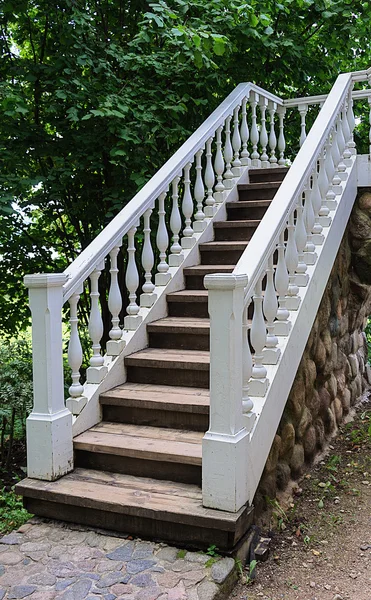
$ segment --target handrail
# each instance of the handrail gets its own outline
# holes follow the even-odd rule
[[[267,257],[274,252],[278,237],[286,223],[287,217],[293,208],[298,196],[302,191],[303,186],[312,172],[314,162],[327,138],[340,107],[344,101],[352,80],[352,73],[339,75],[304,143],[300,149],[287,175],[283,181],[274,199],[264,216],[257,230],[239,260],[233,272],[234,275],[247,274],[249,279],[245,292],[245,298],[251,297],[254,288],[267,261]]]
[[[169,185],[181,171],[187,163],[192,162],[196,153],[224,122],[226,118],[233,113],[233,109],[252,91],[262,95],[269,100],[283,106],[283,100],[275,95],[250,82],[239,84],[219,106],[157,172],[131,200],[66,269],[64,273],[69,278],[63,288],[64,301],[68,300],[75,290],[79,288],[98,264],[102,262],[112,249],[121,239],[138,221],[147,209],[152,207],[159,195],[167,189]]]
[[[320,104],[325,102],[329,94],[322,94],[320,95],[304,97],[299,97],[291,99],[284,99],[283,104],[286,108],[290,108],[299,106],[304,104],[309,105]],[[366,89],[362,90],[352,90],[352,99],[357,100],[369,98],[371,95],[371,89]]]

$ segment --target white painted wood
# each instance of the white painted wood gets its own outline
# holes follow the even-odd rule
[[[72,413],[65,407],[64,396],[62,347],[63,349],[62,328],[63,286],[66,281],[66,274],[37,274],[24,276],[24,284],[29,290],[29,298],[32,317],[33,388],[33,409],[27,420],[27,472],[29,477],[46,480],[55,480],[73,469],[72,424]]]
[[[249,131],[247,119],[247,105],[248,99],[244,96],[242,103],[242,109],[241,113],[242,117],[241,124],[241,139],[242,143],[241,162],[244,167],[251,164],[250,154],[247,148],[249,139]]]
[[[251,161],[251,165],[255,167],[260,167],[261,165],[259,158],[259,154],[257,149],[259,141],[259,133],[257,125],[257,107],[259,100],[259,94],[252,91],[250,94],[251,118],[250,140],[252,145]]]
[[[270,166],[269,162],[269,158],[267,153],[268,137],[266,125],[266,112],[268,105],[268,99],[263,96],[260,96],[259,101],[259,105],[261,116],[260,134],[259,139],[260,144],[262,151],[260,158],[261,160],[261,168],[267,168]]]
[[[240,159],[241,141],[239,119],[239,114],[240,106],[236,106],[234,110],[233,117],[233,128],[232,145],[234,154],[234,158],[232,164],[232,172],[235,177],[239,177],[242,173],[242,164]]]
[[[156,244],[159,251],[159,255],[160,261],[157,268],[157,272],[155,278],[155,286],[166,286],[171,278],[171,274],[169,271],[169,266],[166,260],[166,253],[169,243],[169,239],[165,219],[166,212],[165,211],[165,200],[168,192],[163,192],[159,197],[158,213],[159,217],[159,221],[156,239]]]
[[[289,285],[289,278],[284,252],[285,245],[284,244],[284,231],[282,231],[279,236],[279,241],[277,245],[278,257],[275,279],[275,286],[278,293],[278,299],[279,305],[277,313],[277,322],[275,325],[275,335],[287,335],[291,327],[289,320],[289,312],[286,307],[286,296]]]
[[[370,153],[366,155],[359,155],[356,157],[357,179],[357,185],[360,187],[371,187],[371,158]]]
[[[215,175],[213,167],[212,158],[212,146],[213,138],[209,138],[206,143],[206,165],[204,178],[207,191],[207,197],[205,203],[205,207],[204,211],[206,217],[212,217],[215,213],[216,208],[215,203],[216,205],[213,195],[213,189],[215,182]]]
[[[151,228],[150,221],[152,212],[152,208],[150,208],[145,211],[143,218],[144,228],[143,227],[144,241],[142,251],[142,265],[145,277],[145,281],[142,287],[142,293],[140,297],[140,306],[150,308],[155,302],[157,297],[154,292],[155,286],[152,281],[152,271],[154,264],[154,253],[152,248],[151,235]]]
[[[120,327],[120,320],[119,316],[122,309],[122,299],[121,292],[118,281],[118,275],[119,271],[117,263],[117,258],[120,251],[120,246],[115,246],[110,253],[110,276],[111,276],[109,293],[108,298],[108,307],[112,316],[112,328],[109,333],[110,341],[119,342],[122,336],[122,331]]]
[[[315,245],[320,245],[323,243],[324,239],[322,232],[323,228],[319,221],[319,214],[321,209],[322,203],[321,195],[319,187],[318,178],[317,161],[313,171],[312,178],[313,184],[311,197],[314,216],[315,221],[312,230],[312,240]]]
[[[136,251],[135,242],[135,234],[137,229],[136,225],[130,229],[128,233],[128,260],[125,281],[127,289],[129,293],[129,304],[126,310],[127,314],[124,319],[124,328],[128,330],[135,330],[142,321],[142,317],[139,313],[139,307],[137,303],[137,292],[139,285],[139,275],[135,258]]]
[[[298,107],[299,112],[301,121],[301,123],[300,128],[301,126],[300,141],[299,139],[300,146],[302,146],[305,140],[307,135],[306,132],[306,117],[308,110],[308,104],[299,104]]]
[[[243,310],[242,325],[242,358],[243,364],[242,368],[243,372],[242,399],[242,410],[244,415],[248,415],[251,411],[253,407],[253,403],[249,395],[249,382],[252,374],[253,362],[250,349],[249,338],[248,309],[251,302],[251,297],[247,302]],[[249,432],[250,428],[248,428]]]
[[[223,181],[224,165],[224,161],[222,149],[222,133],[224,126],[222,125],[217,129],[216,134],[216,151],[214,165],[214,169],[217,176],[217,182],[214,189],[214,199],[217,204],[223,202],[224,198],[224,194],[225,188]]]
[[[90,366],[87,370],[86,375],[88,383],[100,383],[106,375],[108,371],[106,366],[104,366],[104,359],[101,353],[101,348],[100,341],[103,335],[103,322],[100,309],[98,283],[101,272],[104,268],[104,263],[100,263],[90,275],[90,283],[91,287],[90,296],[91,305],[89,317],[88,331],[92,344],[92,351],[93,353],[90,359]]]
[[[207,224],[205,220],[205,214],[203,210],[203,204],[205,196],[205,189],[203,181],[202,172],[202,162],[203,148],[196,153],[196,178],[194,190],[194,196],[197,203],[197,211],[195,215],[195,219],[193,227],[195,232],[199,233],[205,230]]]
[[[303,195],[300,193],[298,201],[296,212],[295,240],[298,253],[298,264],[296,268],[296,284],[300,287],[304,287],[308,284],[309,276],[307,272],[307,266],[304,260],[304,251],[307,240],[307,235],[303,213]]]
[[[371,156],[371,97],[368,98],[369,110],[369,153]]]
[[[80,293],[73,294],[69,300],[70,310],[70,338],[68,346],[68,362],[71,369],[71,375],[72,383],[69,389],[70,397],[67,399],[66,404],[67,408],[75,415],[79,414],[86,404],[88,399],[83,395],[84,389],[80,382],[80,369],[82,364],[83,356],[81,344],[78,329],[78,304],[82,290],[80,290]]]
[[[304,251],[304,260],[308,266],[309,265],[314,264],[317,258],[316,252],[316,248],[313,242],[312,232],[315,222],[315,217],[313,207],[312,199],[311,176],[307,182],[305,186],[304,195],[304,211],[303,216],[306,229],[307,233],[307,242]]]
[[[182,210],[185,220],[185,227],[183,230],[183,237],[181,241],[181,245],[183,249],[192,248],[196,242],[195,233],[192,227],[191,220],[193,213],[194,208],[192,196],[191,191],[191,187],[190,170],[192,166],[192,163],[188,163],[184,168],[183,173],[184,190],[183,195],[182,206]]]
[[[251,379],[249,385],[249,389],[252,396],[264,397],[268,388],[269,382],[266,376],[268,372],[263,364],[263,350],[266,345],[267,333],[263,312],[263,304],[262,283],[263,275],[256,284],[253,297],[254,308],[251,327],[250,336],[251,344],[254,350],[253,359],[253,365]]]
[[[231,141],[231,132],[230,125],[232,116],[227,116],[225,123],[225,138],[224,151],[225,171],[223,177],[223,182],[225,189],[231,189],[235,183],[233,177],[233,173],[231,167],[233,156],[233,151]]]
[[[284,155],[286,146],[286,143],[284,133],[284,120],[286,109],[282,106],[278,106],[277,110],[279,118],[279,127],[278,148],[280,157],[277,163],[281,166],[285,166],[286,160]]]
[[[268,107],[270,122],[269,145],[270,151],[270,156],[269,161],[272,166],[278,166],[278,161],[276,155],[277,139],[275,131],[275,116],[277,109],[277,103],[270,101]]]
[[[298,295],[299,289],[296,283],[296,270],[298,266],[298,251],[295,236],[294,210],[292,210],[289,216],[287,229],[288,233],[288,237],[285,254],[286,265],[289,276],[289,284],[287,292],[286,307],[290,310],[298,310],[300,303],[300,298]]]
[[[263,303],[263,310],[267,323],[267,330],[266,345],[263,351],[263,364],[277,364],[280,356],[280,350],[278,347],[278,339],[274,331],[274,322],[276,318],[278,309],[278,303],[276,291],[274,283],[274,273],[273,254],[271,254],[268,260],[268,264],[266,272],[267,276],[267,280]]]
[[[184,258],[181,245],[179,243],[179,235],[182,225],[179,207],[179,198],[178,189],[180,178],[178,175],[172,182],[172,206],[170,220],[170,228],[172,232],[172,244],[170,248],[169,265],[170,267],[179,266],[183,262]],[[196,223],[195,221],[194,230],[196,231],[195,227]]]

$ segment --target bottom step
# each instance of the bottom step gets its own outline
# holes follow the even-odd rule
[[[39,516],[124,532],[145,538],[160,540],[202,549],[214,544],[221,550],[226,551],[234,547],[252,524],[253,508],[244,506],[237,514],[204,508],[202,504],[201,491],[198,486],[84,469],[79,468],[55,482],[49,482],[32,479],[26,479],[16,485],[16,492],[24,497],[24,505],[30,512]]]

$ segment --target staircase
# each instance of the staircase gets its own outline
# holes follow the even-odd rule
[[[253,499],[299,363],[354,202],[357,183],[353,100],[371,98],[371,90],[353,90],[354,83],[371,80],[371,70],[340,75],[329,95],[286,101],[250,83],[240,84],[196,132],[63,274],[39,274],[26,276],[33,322],[34,376],[34,407],[27,423],[28,447],[28,477],[16,487],[28,510],[35,514],[203,548],[213,544],[227,552],[240,543],[253,521]],[[86,281],[90,300],[89,335],[93,348],[85,384],[80,381],[82,358],[78,304]],[[103,333],[98,280],[107,263],[111,279],[107,299],[113,321],[105,354],[99,344]],[[287,168],[284,115],[293,105],[300,113],[300,150],[291,154],[292,167]],[[70,331],[68,359],[71,370],[70,396],[65,403],[63,391],[62,314],[64,304],[69,303]],[[125,269],[125,290],[119,288],[117,258],[125,235],[128,241]],[[305,118],[309,104],[320,112],[307,135]],[[130,301],[122,320],[123,292]],[[140,245],[136,234],[139,226],[144,234]],[[159,258],[155,277],[155,243]],[[155,236],[151,215],[157,213]],[[145,282],[139,291],[140,274]]]

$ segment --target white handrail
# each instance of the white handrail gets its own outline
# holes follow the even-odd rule
[[[268,256],[274,252],[278,237],[285,225],[289,214],[294,207],[296,201],[313,169],[314,162],[327,138],[339,110],[345,99],[352,81],[352,73],[339,75],[304,143],[300,149],[287,175],[281,185],[255,233],[234,269],[233,274],[238,275],[247,274],[249,281],[245,293],[247,298],[251,297],[254,288],[265,267]]]
[[[233,110],[241,101],[253,91],[282,106],[284,101],[277,96],[264,90],[255,84],[249,82],[239,84],[210,116],[203,123],[118,214],[100,233],[89,245],[67,268],[64,273],[68,278],[63,290],[64,301],[68,300],[75,290],[79,288],[98,264],[102,262],[115,245],[120,243],[122,238],[138,221],[147,209],[152,208],[154,203],[161,193],[165,191],[173,180],[182,170],[186,164],[193,160],[196,153],[225,121],[226,117],[233,114]]]
[[[304,104],[311,105],[320,104],[325,102],[329,94],[323,94],[321,95],[294,98],[290,99],[284,99],[283,104],[286,108],[290,108],[297,107]],[[369,98],[371,95],[371,89],[366,89],[362,90],[352,90],[352,100],[359,100]]]

